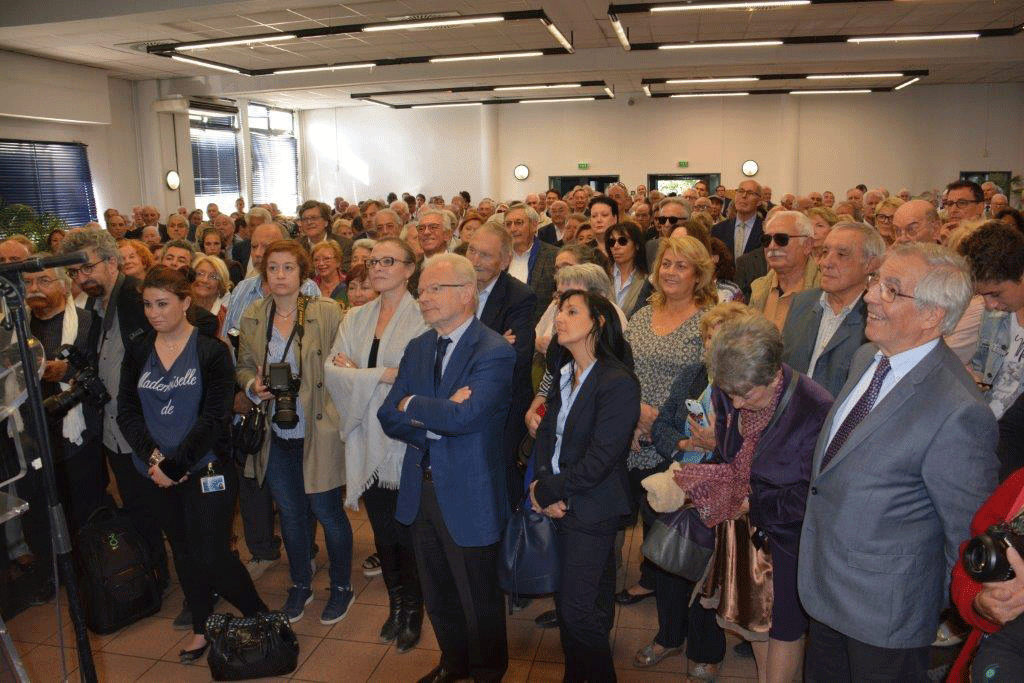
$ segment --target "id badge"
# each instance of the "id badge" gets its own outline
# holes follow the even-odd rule
[[[210,476],[205,476],[201,478],[201,487],[203,493],[210,493],[224,491],[226,487],[225,484],[225,479],[223,475],[212,475]]]

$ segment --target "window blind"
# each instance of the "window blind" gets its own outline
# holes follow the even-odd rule
[[[0,139],[0,196],[7,204],[24,204],[33,208],[38,214],[49,213],[55,214],[72,226],[80,226],[97,219],[96,207],[86,145],[79,143],[40,142]]]
[[[236,133],[232,130],[207,129],[192,127],[190,133],[195,193],[196,197],[214,197],[227,195],[236,196],[240,194],[239,168]]]
[[[298,166],[296,137],[289,135],[276,135],[251,132],[252,158],[252,176],[253,204],[276,203],[281,211],[287,214],[294,211],[298,202]]]

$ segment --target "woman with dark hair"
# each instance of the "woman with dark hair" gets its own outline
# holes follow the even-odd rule
[[[193,233],[198,229],[203,220],[203,211],[197,208],[190,212],[188,216],[188,221]]]
[[[1007,208],[998,212],[995,218],[1005,224],[1018,229],[1019,231],[1024,232],[1024,215],[1019,210],[1011,208]]]
[[[641,292],[647,280],[648,270],[645,246],[640,228],[632,222],[622,222],[616,224],[606,232],[605,247],[612,260],[611,274],[612,286],[616,302],[623,311],[632,312],[636,307]]]
[[[605,239],[607,231],[620,220],[619,204],[607,196],[596,196],[591,199],[588,206],[589,214],[589,222],[593,235],[597,242],[596,246],[603,254],[608,255]]]
[[[132,445],[132,460],[147,492],[143,496],[171,545],[174,563],[192,618],[194,639],[179,655],[184,664],[200,659],[208,645],[204,625],[215,603],[215,592],[249,617],[267,609],[257,593],[251,578],[230,546],[233,515],[238,492],[237,472],[231,461],[229,429],[234,388],[233,365],[229,349],[222,341],[200,334],[186,317],[194,275],[191,269],[176,270],[158,264],[147,273],[142,284],[143,310],[154,331],[126,349],[118,400],[117,424]]]
[[[237,285],[244,277],[244,267],[236,261],[227,259],[224,248],[222,236],[218,228],[208,225],[197,230],[196,241],[198,251],[206,255],[220,258],[227,268],[232,285]]]
[[[625,463],[634,427],[639,417],[640,389],[633,371],[625,362],[628,345],[623,336],[618,317],[611,303],[601,295],[572,289],[561,296],[555,324],[560,350],[558,389],[550,392],[546,412],[538,430],[534,454],[535,476],[529,488],[532,508],[555,520],[562,561],[561,582],[554,598],[565,661],[564,681],[612,682],[616,679],[609,636],[613,621],[616,565],[615,539],[618,530],[631,508],[629,485]]]

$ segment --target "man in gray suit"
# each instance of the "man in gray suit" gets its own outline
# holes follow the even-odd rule
[[[809,376],[836,396],[847,380],[853,355],[865,342],[866,305],[863,298],[869,276],[877,269],[885,252],[885,242],[874,229],[859,223],[840,223],[833,228],[825,239],[818,263],[821,274],[820,287],[795,294],[783,331],[783,361]]]
[[[996,423],[961,362],[940,338],[954,328],[973,293],[970,276],[962,259],[935,245],[909,244],[891,250],[867,289],[867,336],[873,343],[860,348],[854,358],[849,379],[838,396],[818,438],[800,547],[798,582],[802,604],[811,618],[804,681],[808,683],[839,683],[870,680],[915,683],[925,680],[929,651],[947,595],[951,567],[958,557],[958,543],[968,536],[971,517],[996,486]]]

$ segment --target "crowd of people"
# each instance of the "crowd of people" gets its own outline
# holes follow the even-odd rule
[[[268,609],[253,583],[286,552],[291,587],[280,609],[294,623],[312,600],[319,525],[326,550],[330,592],[319,621],[332,625],[350,612],[352,563],[386,585],[390,608],[378,636],[404,653],[419,642],[425,613],[439,642],[441,659],[419,682],[500,681],[509,667],[505,611],[523,607],[524,597],[504,595],[498,583],[499,543],[511,510],[524,504],[554,520],[561,570],[553,611],[537,617],[538,627],[559,628],[568,683],[616,681],[610,637],[615,611],[654,598],[658,633],[632,659],[637,669],[685,655],[689,683],[718,679],[730,631],[750,644],[760,682],[788,683],[800,669],[806,682],[928,681],[930,646],[966,640],[948,680],[1020,681],[1024,655],[1024,562],[1013,546],[1004,551],[1013,573],[980,584],[960,565],[963,545],[993,524],[1006,524],[1024,542],[1024,400],[1024,218],[991,183],[952,182],[940,193],[865,187],[772,198],[772,189],[748,179],[732,189],[700,182],[678,195],[622,185],[535,193],[510,201],[405,194],[355,203],[306,201],[289,217],[273,206],[177,210],[164,221],[154,206],[104,211],[104,222],[51,233],[40,246],[19,235],[0,243],[0,261],[22,260],[38,252],[85,252],[85,264],[24,275],[32,330],[46,351],[43,392],[53,396],[70,377],[58,348],[73,343],[96,368],[112,399],[102,407],[85,403],[50,425],[61,495],[73,533],[107,498],[111,483],[168,582],[172,561],[186,598],[174,626],[194,633],[180,661],[196,661],[208,648],[204,622],[221,598],[248,616]],[[643,558],[636,584],[626,585],[625,531],[637,523],[645,539],[666,517],[688,508],[714,538],[714,553],[701,577],[680,575]],[[374,554],[353,559],[353,531],[346,511],[364,505],[374,536]],[[30,514],[23,523],[25,542],[44,568],[49,546],[46,517]],[[239,459],[235,424],[254,415],[267,432],[259,451]],[[249,558],[240,560],[231,543],[237,503]]]

